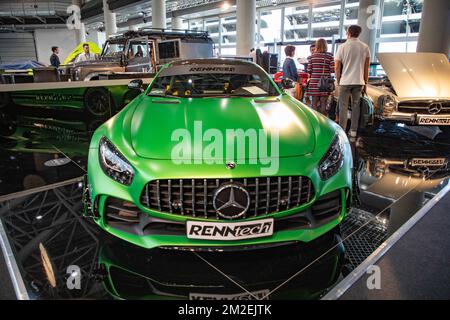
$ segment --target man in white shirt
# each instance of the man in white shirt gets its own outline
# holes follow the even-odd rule
[[[356,138],[359,123],[360,113],[360,100],[362,92],[367,84],[370,64],[370,52],[369,48],[365,43],[361,42],[358,38],[362,30],[360,26],[356,25],[350,25],[347,31],[347,41],[338,48],[335,60],[335,66],[337,82],[339,86],[339,123],[345,131],[347,127],[348,113],[348,106],[349,98],[351,95],[352,107],[351,126],[349,134],[351,138]]]
[[[90,53],[89,43],[85,43],[84,42],[83,47],[84,52],[78,55],[76,59],[75,58],[75,63],[82,62],[98,60],[98,56],[96,54]]]

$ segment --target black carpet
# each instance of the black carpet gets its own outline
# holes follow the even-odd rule
[[[377,263],[381,272],[381,289],[368,290],[367,285],[368,274],[362,277],[340,298],[346,300],[365,299],[450,299],[450,237],[449,233],[450,227],[450,192],[438,203],[397,242]]]

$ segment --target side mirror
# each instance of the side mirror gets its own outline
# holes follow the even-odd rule
[[[131,80],[128,85],[128,89],[133,90],[140,90],[138,91],[142,92],[144,91],[143,86],[143,80],[141,79],[133,79],[135,80]]]
[[[286,89],[291,89],[295,87],[295,84],[293,80],[288,78],[284,78],[286,79],[282,79],[281,83],[283,88]]]

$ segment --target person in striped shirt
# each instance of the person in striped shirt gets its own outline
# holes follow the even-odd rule
[[[312,108],[326,115],[327,102],[331,92],[320,91],[320,79],[323,77],[331,77],[331,74],[334,73],[334,58],[332,54],[328,52],[328,47],[325,39],[318,39],[315,46],[315,50],[312,54],[309,59],[307,72],[310,74],[310,78],[306,95],[312,97]]]

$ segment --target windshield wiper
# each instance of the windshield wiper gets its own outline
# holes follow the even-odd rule
[[[158,97],[162,98],[173,97],[178,98],[178,97],[170,95],[165,94],[167,93],[163,94],[154,94],[150,93],[146,96],[151,97]]]

